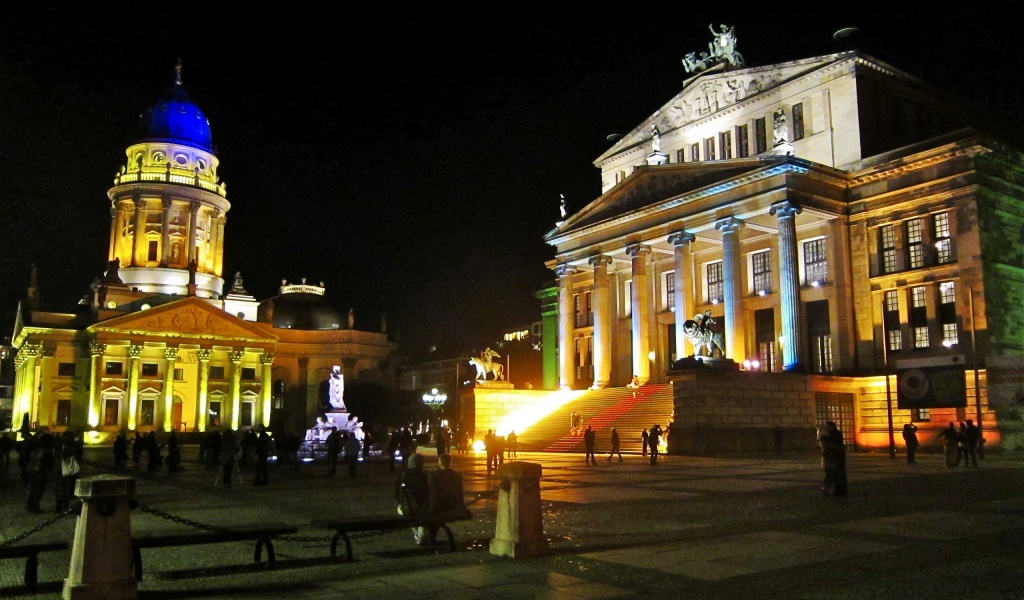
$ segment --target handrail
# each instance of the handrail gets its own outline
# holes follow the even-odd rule
[[[176,174],[168,171],[162,172],[144,172],[121,173],[115,176],[114,185],[143,182],[162,182],[179,184],[206,190],[217,194],[226,198],[226,187],[224,183],[213,183],[192,175]]]

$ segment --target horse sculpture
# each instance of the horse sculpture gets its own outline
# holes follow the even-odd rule
[[[721,332],[715,331],[711,328],[718,323],[711,316],[711,311],[707,311],[702,315],[698,314],[691,320],[683,321],[683,333],[695,348],[696,356],[703,356],[714,357],[716,346],[720,357],[725,358],[724,340]]]
[[[468,362],[477,369],[477,379],[487,380],[488,374],[494,374],[494,380],[504,380],[503,369],[503,364],[496,362],[492,362],[488,363],[477,357],[471,357]]]

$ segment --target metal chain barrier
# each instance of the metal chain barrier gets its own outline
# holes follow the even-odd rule
[[[235,533],[235,531],[229,528],[206,524],[169,514],[158,509],[139,504],[135,507],[139,510],[170,521],[204,530],[223,533]]]
[[[11,546],[20,541],[46,528],[67,516],[77,512],[77,507],[67,508],[64,512],[55,515],[51,517],[30,529],[8,540],[0,542],[0,548]]]

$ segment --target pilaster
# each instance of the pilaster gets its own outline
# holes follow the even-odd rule
[[[174,376],[175,366],[178,354],[178,348],[164,348],[165,368],[163,387],[164,403],[162,419],[164,432],[173,430],[173,424],[172,420],[173,412],[174,390]]]
[[[560,265],[555,269],[559,290],[559,339],[558,343],[559,351],[559,388],[565,390],[570,389],[575,379],[573,365],[573,341],[574,329],[572,295],[572,278],[577,272],[576,268],[569,265]]]
[[[803,360],[803,330],[801,319],[799,273],[795,218],[803,209],[789,200],[773,204],[769,212],[778,218],[780,286],[780,306],[783,342],[782,346],[783,362],[783,369],[788,371],[801,369]]]
[[[723,288],[726,328],[726,354],[737,363],[741,363],[746,357],[746,344],[744,328],[741,269],[741,253],[738,233],[743,226],[743,221],[734,217],[727,217],[716,222],[716,229],[722,232],[723,244]]]
[[[212,355],[212,350],[208,349],[199,349],[197,352],[197,358],[199,362],[198,390],[197,391],[197,407],[196,424],[199,431],[206,431],[209,419],[208,414],[208,395],[209,373],[209,362]]]
[[[272,369],[275,358],[275,354],[271,353],[265,353],[259,356],[262,367],[261,378],[261,404],[260,413],[257,417],[256,422],[261,423],[266,427],[270,426],[272,394]]]
[[[650,378],[650,327],[649,323],[650,307],[650,287],[648,279],[647,261],[651,253],[651,246],[635,243],[626,247],[626,254],[631,257],[632,295],[631,301],[632,337],[632,358],[633,374],[639,378],[641,384],[648,382]]]
[[[594,377],[593,388],[598,389],[606,387],[611,383],[612,359],[612,308],[608,277],[608,266],[613,261],[610,257],[601,255],[591,257],[588,261],[590,265],[594,267],[594,308],[595,312],[594,327]]]
[[[232,365],[230,394],[232,410],[230,417],[232,425],[232,429],[237,431],[240,425],[240,393],[241,371],[241,363],[245,355],[245,351],[232,351],[229,356]]]
[[[667,241],[673,245],[674,251],[675,336],[677,353],[677,359],[687,356],[686,348],[687,340],[682,327],[683,322],[694,314],[694,301],[691,294],[686,294],[686,286],[689,280],[685,272],[688,265],[691,246],[695,239],[694,234],[681,230],[668,235]]]
[[[138,399],[138,392],[140,369],[140,358],[144,347],[140,345],[131,345],[128,350],[129,364],[128,399],[129,399],[128,414],[128,428],[134,431],[137,427]]]

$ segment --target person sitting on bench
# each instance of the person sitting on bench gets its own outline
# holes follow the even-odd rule
[[[423,455],[414,452],[408,458],[408,465],[395,481],[395,498],[398,504],[398,511],[400,515],[413,516],[427,514],[428,507],[430,482],[427,475],[423,470]],[[421,545],[429,545],[429,537],[425,527],[413,527],[414,540]]]
[[[432,515],[460,514],[466,511],[463,488],[463,479],[461,474],[451,468],[452,458],[449,453],[443,453],[438,456],[438,469],[430,478],[428,513]],[[429,530],[429,539],[433,543],[439,528],[433,525]]]

